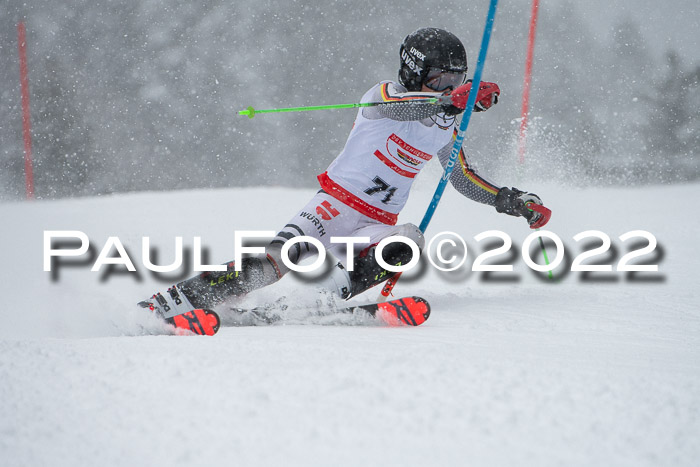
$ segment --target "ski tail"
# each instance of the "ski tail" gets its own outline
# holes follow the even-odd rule
[[[194,307],[184,295],[180,293],[177,286],[170,287],[166,294],[157,293],[147,300],[139,302],[138,306],[148,309],[157,316],[176,328],[177,334],[213,335],[219,330],[220,324],[219,316],[213,311],[206,309],[199,309]]]
[[[219,330],[220,324],[220,318],[214,311],[201,309],[197,309],[168,318],[164,321],[172,325],[179,331],[189,331],[197,335],[205,335],[212,336]]]
[[[388,301],[376,304],[375,316],[390,326],[418,326],[422,324],[429,318],[431,310],[429,303],[424,298],[413,296]]]

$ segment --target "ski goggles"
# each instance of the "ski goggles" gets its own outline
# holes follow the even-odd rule
[[[466,82],[466,73],[461,73],[451,72],[439,69],[430,69],[424,81],[424,85],[434,91],[441,92],[449,89],[452,90]]]

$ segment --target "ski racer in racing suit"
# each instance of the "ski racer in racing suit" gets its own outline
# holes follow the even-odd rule
[[[376,263],[374,247],[384,238],[399,235],[409,238],[422,249],[424,245],[423,233],[411,223],[397,225],[397,219],[408,198],[415,177],[431,159],[437,158],[445,168],[457,133],[456,117],[463,112],[470,92],[477,92],[475,112],[485,111],[498,102],[500,90],[496,83],[482,82],[478,90],[474,90],[467,78],[467,55],[457,36],[441,29],[423,28],[407,36],[400,49],[401,65],[398,82],[382,81],[366,92],[361,101],[383,104],[359,109],[353,126],[342,152],[318,178],[321,189],[279,232],[265,250],[265,254],[243,258],[239,268],[232,261],[226,265],[226,271],[206,272],[179,283],[163,295],[167,301],[177,298],[171,305],[186,308],[210,308],[233,296],[239,296],[277,281],[290,270],[281,259],[285,242],[299,236],[310,236],[319,241],[327,251],[341,259],[321,285],[344,298],[350,298],[384,281],[393,275]],[[462,150],[449,181],[456,190],[472,200],[495,207],[498,212],[525,217],[532,228],[542,227],[550,216],[526,208],[526,203],[543,204],[534,194],[493,184],[476,174]],[[406,264],[413,258],[413,250],[404,243],[394,242],[383,249],[382,258],[390,265]],[[342,264],[346,254],[340,252],[345,245],[330,242],[333,237],[365,237],[365,241],[353,245],[353,271]],[[307,242],[298,242],[286,252],[291,262],[296,263],[315,253],[315,248]],[[425,102],[426,98],[441,98],[439,104]]]

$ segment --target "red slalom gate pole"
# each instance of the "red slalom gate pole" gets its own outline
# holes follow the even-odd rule
[[[520,167],[523,167],[525,161],[526,139],[529,109],[529,101],[531,84],[535,37],[536,33],[537,19],[539,7],[539,0],[533,0],[532,5],[528,39],[526,62],[523,93],[521,120],[518,150],[519,148],[519,161]],[[539,236],[540,244],[546,265],[550,264],[543,240]],[[543,206],[538,206],[533,204],[530,209],[544,214],[545,209],[551,216],[551,211]],[[551,269],[548,273],[549,278],[554,279]],[[535,230],[539,231],[539,227]]]
[[[31,145],[31,127],[29,97],[29,92],[28,71],[26,53],[26,31],[23,21],[17,25],[20,68],[21,95],[23,128],[24,146],[25,179],[27,199],[34,199],[34,186],[32,156]]]
[[[534,51],[535,34],[536,30],[537,20],[539,5],[539,0],[533,0],[530,23],[528,40],[523,95],[521,121],[519,139],[519,163],[524,165],[525,159],[526,135],[528,120],[530,88],[531,88],[532,66]]]

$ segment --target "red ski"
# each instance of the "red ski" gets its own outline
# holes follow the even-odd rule
[[[137,303],[140,307],[148,309],[167,323],[173,326],[178,330],[177,334],[188,334],[186,331],[199,335],[214,335],[219,330],[220,324],[220,318],[214,311],[202,309],[195,309],[188,311],[184,311],[182,307],[174,309],[168,304],[161,294],[156,294],[150,299]]]
[[[197,309],[165,319],[166,323],[170,324],[176,327],[178,331],[189,331],[195,334],[212,336],[219,330],[220,324],[220,318],[214,311],[201,309]]]
[[[424,298],[413,296],[388,301],[360,307],[364,309],[383,321],[390,326],[404,326],[402,325],[417,326],[422,324],[429,318],[431,309],[429,304]]]
[[[356,314],[365,313],[389,326],[418,326],[424,323],[430,315],[431,310],[428,302],[420,297],[413,296],[395,299],[384,302],[344,307],[321,305],[316,309],[308,309],[313,314],[319,314],[328,315],[340,313],[347,314]],[[272,304],[248,309],[244,308],[232,308],[232,311],[242,314],[252,314],[257,322],[264,324],[271,324],[279,322],[283,319],[280,313],[288,309],[288,305],[278,302]]]

